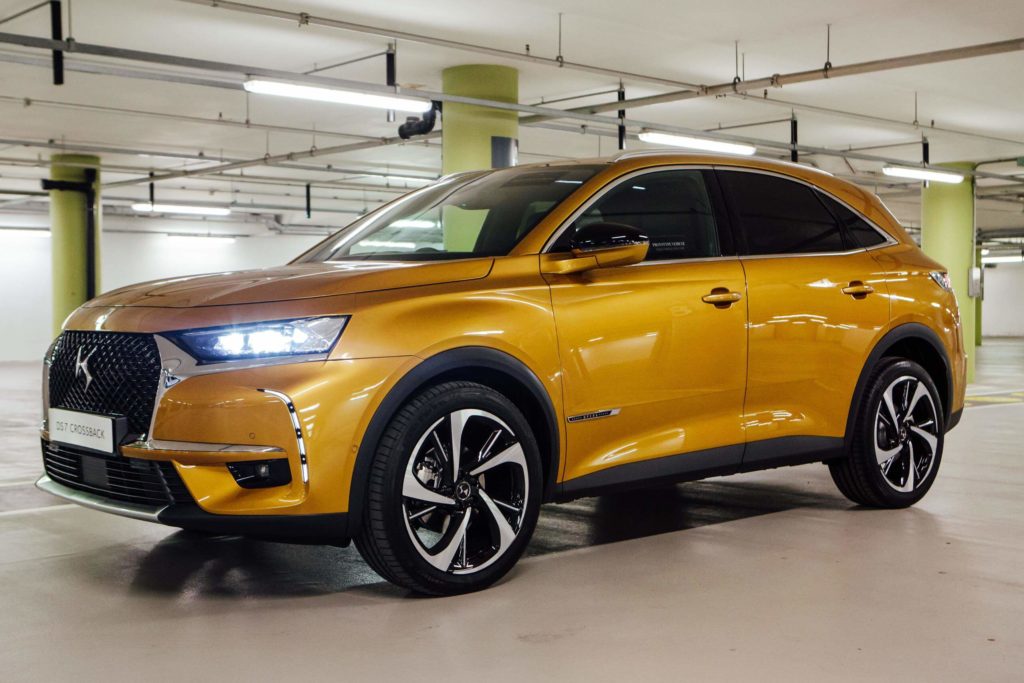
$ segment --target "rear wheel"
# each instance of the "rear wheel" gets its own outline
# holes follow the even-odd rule
[[[432,387],[414,398],[396,414],[383,435],[372,466],[363,525],[354,542],[362,555],[381,576],[399,585],[426,594],[454,594],[478,590],[494,583],[510,570],[521,555],[533,531],[539,511],[542,484],[539,451],[531,430],[521,412],[505,396],[486,386],[468,382],[451,382]]]
[[[908,359],[885,359],[875,371],[858,409],[851,452],[848,459],[829,463],[830,472],[840,491],[851,500],[862,505],[887,508],[907,507],[915,503],[925,495],[934,481],[940,464],[945,434],[942,405],[934,382],[921,366]]]

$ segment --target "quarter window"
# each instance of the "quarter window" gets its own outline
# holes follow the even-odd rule
[[[800,183],[775,176],[753,172],[719,171],[718,175],[745,233],[748,253],[754,255],[830,252],[841,252],[850,248],[845,244],[841,226],[811,188]]]
[[[554,246],[553,251],[567,251],[577,230],[586,225],[597,222],[623,223],[637,228],[650,239],[647,261],[712,257],[721,255],[716,224],[708,191],[701,171],[677,170],[654,172],[629,178],[621,182],[590,206],[560,237]]]
[[[819,197],[840,222],[855,245],[866,248],[880,244],[886,241],[886,237],[862,218],[839,202],[824,194],[818,193]]]

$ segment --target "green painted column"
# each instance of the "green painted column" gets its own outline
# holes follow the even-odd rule
[[[961,184],[931,183],[922,190],[922,247],[925,253],[943,264],[947,269],[958,301],[963,329],[963,337],[968,357],[968,382],[974,380],[977,311],[975,302],[968,294],[969,269],[975,264],[975,190],[973,176],[967,176]],[[952,169],[973,170],[975,164],[967,163],[942,164]]]
[[[442,117],[442,170],[443,174],[493,168],[515,163],[518,131],[518,112],[451,102],[444,102]],[[512,67],[493,65],[463,65],[445,69],[442,73],[443,93],[513,103],[518,103],[518,70]],[[481,217],[474,212],[448,208],[442,216],[446,249],[454,251],[471,249],[481,228]]]
[[[87,198],[84,192],[65,190],[50,190],[50,214],[53,300],[52,315],[54,334],[58,333],[63,320],[87,299]],[[94,217],[95,271],[95,291],[99,292],[101,213],[99,197],[99,158],[95,156],[63,154],[51,156],[51,180],[84,183],[87,179],[88,168],[97,171],[93,184],[96,195],[93,212]]]

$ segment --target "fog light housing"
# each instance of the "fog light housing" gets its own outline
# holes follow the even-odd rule
[[[246,461],[226,464],[228,469],[240,487],[248,489],[266,488],[285,485],[291,482],[291,473],[288,460],[284,458],[270,460]]]

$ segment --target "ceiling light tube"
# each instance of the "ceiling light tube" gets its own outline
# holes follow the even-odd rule
[[[983,264],[1015,263],[1024,263],[1024,255],[1017,254],[1019,255],[1000,255],[986,256],[981,259]]]
[[[700,138],[647,131],[643,131],[638,136],[641,141],[652,144],[673,146],[706,151],[749,156],[755,154],[757,148],[747,144],[728,142],[714,139]]]
[[[244,89],[250,93],[272,95],[317,101],[336,103],[413,113],[425,113],[433,107],[431,100],[385,95],[380,95],[276,81],[257,79],[252,79],[244,82]]]
[[[225,216],[230,215],[231,209],[227,207],[219,207],[187,205],[165,204],[135,203],[131,205],[133,211],[145,213],[185,214],[215,216]]]
[[[941,171],[917,167],[886,166],[881,170],[887,176],[914,179],[918,180],[954,184],[962,182],[964,178],[962,174],[946,171]]]

